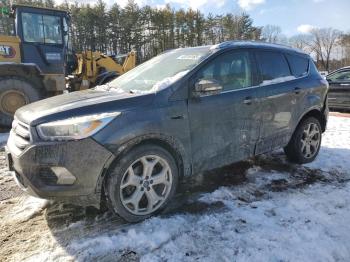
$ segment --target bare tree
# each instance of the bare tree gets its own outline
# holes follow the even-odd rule
[[[300,49],[304,51],[305,52],[309,53],[311,52],[310,47],[310,43],[312,39],[312,36],[309,34],[297,34],[299,35],[295,35],[289,38],[289,45],[293,46],[292,47]]]
[[[341,31],[331,28],[316,28],[311,31],[312,38],[310,42],[308,43],[310,48],[311,48],[311,52],[315,53],[317,62],[320,63],[324,70],[329,71],[332,52],[338,43],[341,35]]]
[[[282,30],[281,29],[279,26],[273,25],[267,25],[263,27],[262,32],[262,40],[271,43],[275,43],[279,42],[281,35]]]
[[[350,65],[350,32],[346,34],[341,35],[340,44],[342,52],[343,67],[345,65]]]

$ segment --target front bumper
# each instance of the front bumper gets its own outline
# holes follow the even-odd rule
[[[28,146],[19,154],[17,149],[12,140],[10,135],[6,149],[7,160],[10,171],[13,171],[14,177],[18,185],[29,194],[37,197],[62,201],[72,202],[82,205],[91,205],[98,206],[100,198],[101,189],[99,185],[99,179],[113,155],[106,149],[91,138],[76,141],[40,143]]]

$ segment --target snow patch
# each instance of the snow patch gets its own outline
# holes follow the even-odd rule
[[[155,217],[145,221],[136,226],[136,224],[124,232],[117,230],[112,231],[108,234],[101,235],[90,238],[83,239],[72,242],[69,246],[69,253],[78,254],[80,259],[84,261],[90,261],[97,257],[105,255],[108,252],[122,250],[134,250],[139,254],[151,252],[166,243],[172,240],[172,237],[178,233],[183,225],[187,220],[180,216],[176,216],[165,220]],[[91,253],[91,247],[95,250]]]
[[[144,94],[155,93],[160,91],[168,87],[175,82],[180,79],[190,71],[191,70],[186,70],[178,73],[173,76],[169,77],[167,77],[157,82],[148,90],[144,90],[130,89],[131,93],[140,94]],[[102,91],[111,91],[119,93],[123,93],[125,92],[123,89],[112,87],[107,84],[107,85],[96,86],[93,90]],[[150,80],[142,80],[143,83],[146,83]]]
[[[12,216],[14,220],[26,221],[38,215],[39,214],[48,206],[49,202],[48,200],[38,198],[30,196],[29,196],[22,199],[21,200],[17,206],[16,206],[12,212]]]
[[[180,72],[175,75],[171,77],[164,78],[163,80],[159,81],[155,84],[153,86],[149,92],[151,93],[160,91],[168,87],[172,84],[174,83],[185,75],[190,71],[188,70]]]
[[[93,90],[100,91],[108,91],[112,90],[114,92],[119,94],[124,93],[126,92],[119,88],[114,88],[110,86],[107,84],[104,85],[100,85],[93,88]]]
[[[322,143],[321,148],[319,154],[315,160],[311,163],[304,165],[310,168],[316,169],[320,169],[327,172],[333,171],[334,172],[340,172],[346,174],[350,174],[349,168],[350,150],[350,118],[342,117],[337,117],[331,116],[330,115],[326,132],[322,135]]]

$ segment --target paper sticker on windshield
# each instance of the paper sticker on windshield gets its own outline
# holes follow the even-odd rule
[[[200,59],[201,56],[199,55],[182,55],[178,57],[177,58],[177,59],[184,60],[196,60]]]

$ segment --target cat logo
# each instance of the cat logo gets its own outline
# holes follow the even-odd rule
[[[0,45],[0,56],[3,56],[5,58],[14,58],[16,54],[16,52],[14,48],[10,46],[4,45]]]

